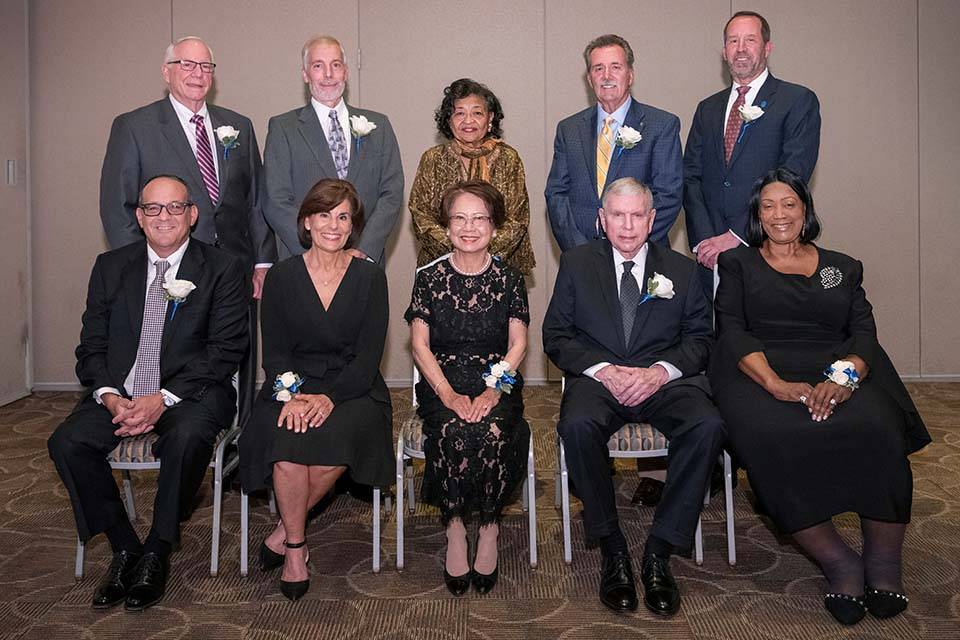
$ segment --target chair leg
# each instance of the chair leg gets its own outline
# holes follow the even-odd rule
[[[698,518],[697,528],[695,534],[695,561],[697,565],[703,565],[703,551],[702,528],[702,518]]]
[[[75,560],[75,579],[78,581],[82,580],[84,573],[84,563],[85,545],[78,535],[77,542],[77,548]]]
[[[278,514],[276,503],[275,495],[272,488],[268,488],[269,504],[269,510],[272,516],[277,516]]]
[[[536,488],[535,465],[533,450],[533,441],[531,436],[528,452],[527,469],[527,475],[524,494],[527,504],[530,559],[531,568],[536,568],[538,561],[537,536],[536,507]]]
[[[402,435],[397,444],[396,459],[396,498],[397,502],[396,509],[396,567],[398,571],[402,570],[404,565],[404,541],[403,537],[404,529],[404,475],[403,440]]]
[[[406,483],[407,487],[408,509],[410,513],[414,513],[416,507],[415,498],[414,475],[413,459],[407,459],[405,463],[406,465],[405,473],[407,481]]]
[[[136,510],[132,486],[130,471],[126,469],[122,471],[122,475],[125,499],[125,504],[129,520],[133,524],[136,520]]]
[[[569,565],[572,561],[571,536],[570,507],[569,485],[568,474],[565,458],[565,452],[562,440],[558,439],[561,491],[562,517],[563,545],[563,555],[565,563]]]
[[[213,515],[211,542],[210,575],[216,578],[219,568],[219,550],[221,534],[222,500],[222,462],[214,468]]]
[[[242,577],[248,576],[248,561],[249,513],[249,498],[246,492],[241,489],[241,512],[240,516],[241,522],[240,551],[240,573]]]
[[[373,556],[372,567],[373,573],[377,574],[380,572],[381,560],[380,556],[381,550],[380,541],[381,543],[381,491],[379,487],[375,487],[373,491]]]
[[[736,551],[735,524],[733,504],[732,463],[729,453],[723,451],[724,471],[724,484],[726,525],[728,560],[728,564],[733,567],[736,563]]]

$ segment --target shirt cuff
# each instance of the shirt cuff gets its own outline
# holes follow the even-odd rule
[[[122,397],[121,392],[117,389],[113,387],[102,387],[97,389],[93,393],[93,399],[99,404],[103,404],[102,400],[102,396],[107,393],[112,393]]]
[[[664,361],[656,361],[653,366],[659,365],[665,369],[668,373],[669,377],[668,382],[678,379],[682,377],[682,372],[673,365],[668,362]]]
[[[602,362],[597,364],[590,367],[583,371],[583,375],[584,375],[594,380],[599,382],[595,374],[605,367],[610,365],[612,363],[606,362]]]
[[[268,269],[272,267],[273,263],[256,263],[254,266],[255,269],[258,269],[263,268]]]
[[[692,253],[697,254],[701,245],[703,241],[700,242],[696,244],[691,250]]]
[[[732,235],[738,240],[745,246],[749,246],[747,242],[742,239],[739,235],[732,231],[732,229],[728,229],[728,232]]]
[[[165,406],[172,406],[182,401],[182,399],[170,392],[165,389],[160,389],[160,393],[164,398],[164,402]]]

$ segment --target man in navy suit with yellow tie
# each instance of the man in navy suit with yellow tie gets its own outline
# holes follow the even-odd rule
[[[598,103],[561,121],[557,127],[553,161],[545,190],[548,213],[554,235],[561,252],[603,236],[597,216],[605,186],[622,177],[631,177],[649,186],[653,194],[656,217],[650,236],[653,241],[667,245],[667,235],[680,210],[682,185],[682,160],[679,133],[679,120],[675,115],[632,100],[630,91],[633,80],[634,54],[628,42],[620,36],[609,34],[591,40],[584,52],[588,80]]]

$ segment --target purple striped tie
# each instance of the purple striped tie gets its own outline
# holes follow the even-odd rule
[[[196,154],[198,165],[211,201],[215,207],[219,196],[219,189],[215,167],[211,149],[210,141],[204,123],[204,117],[198,114],[191,117],[190,122],[195,124],[196,128]]]

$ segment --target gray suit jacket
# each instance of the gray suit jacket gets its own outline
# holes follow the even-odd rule
[[[275,236],[264,220],[260,207],[259,185],[261,161],[254,131],[249,119],[233,111],[208,104],[209,116],[214,129],[227,124],[239,130],[238,145],[226,153],[219,140],[215,140],[220,184],[218,202],[211,202],[195,157],[169,98],[165,98],[120,116],[114,120],[102,168],[100,188],[100,215],[110,248],[117,248],[145,239],[136,219],[135,211],[143,182],[159,174],[173,174],[185,180],[199,213],[192,236],[220,248],[240,259],[249,278],[255,263],[277,261]]]
[[[337,177],[334,159],[312,104],[302,107],[271,118],[264,151],[264,216],[278,236],[281,258],[301,254],[305,251],[298,239],[296,221],[300,205],[307,192],[320,179]],[[371,133],[359,139],[351,135],[350,161],[346,179],[357,189],[365,211],[365,227],[357,247],[373,260],[383,264],[385,243],[399,216],[403,198],[403,175],[398,144],[388,118],[383,114],[348,106],[349,115],[362,115],[378,126]]]

